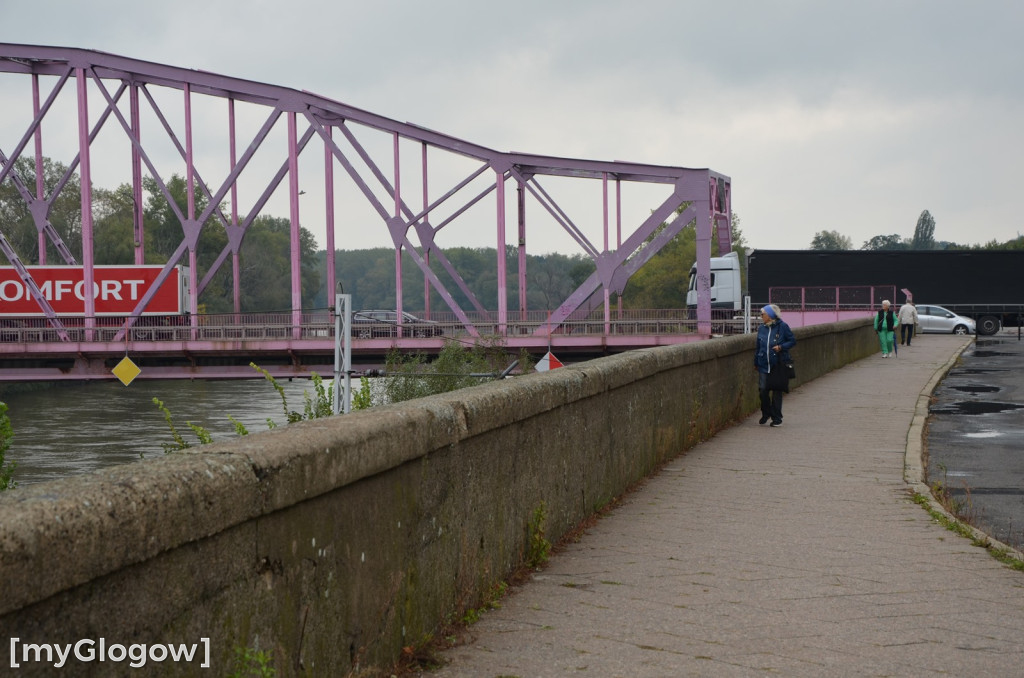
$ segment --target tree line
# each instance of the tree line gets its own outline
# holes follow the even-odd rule
[[[622,297],[622,307],[635,309],[684,308],[690,270],[696,259],[696,236],[694,228],[685,228],[635,273],[626,284]],[[338,250],[335,254],[336,271],[345,293],[352,294],[354,309],[394,309],[396,304],[396,286],[393,248],[377,248],[360,250]],[[526,256],[526,301],[528,310],[554,310],[597,269],[594,262],[582,254],[552,254]],[[444,253],[467,286],[486,310],[497,311],[498,289],[496,248],[445,248]],[[425,308],[424,274],[408,254],[404,252],[402,267],[403,307],[409,310]],[[508,308],[519,309],[518,250],[512,245],[506,247],[504,255],[507,274]],[[443,267],[433,260],[429,266],[462,309],[472,308],[468,298]],[[733,215],[733,251],[742,252],[746,244],[739,227],[739,217]],[[429,300],[431,310],[448,310],[439,294],[432,289]],[[317,305],[328,306],[328,291],[322,286],[315,301]],[[612,301],[618,305],[618,296],[613,294]],[[318,253],[326,260],[326,251]],[[658,236],[656,231],[647,242]],[[713,240],[713,252],[718,244]]]
[[[860,250],[936,250],[992,249],[996,250],[1007,249],[1013,250],[1024,249],[1024,235],[1000,243],[994,239],[982,245],[977,244],[969,245],[946,241],[936,241],[935,236],[936,221],[927,208],[921,212],[912,237],[904,237],[898,234],[877,235],[864,242]],[[815,234],[810,245],[811,250],[854,250],[852,238],[834,230],[822,230]]]

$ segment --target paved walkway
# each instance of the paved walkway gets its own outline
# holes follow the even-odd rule
[[[924,509],[910,501],[903,461],[913,476],[928,394],[968,340],[959,337],[930,335],[892,360],[876,355],[798,388],[785,400],[785,425],[777,429],[757,425],[757,414],[675,460],[574,543],[555,555],[544,569],[471,628],[472,641],[446,652],[451,664],[429,676],[479,678],[569,676],[618,677],[737,676],[1021,676],[1024,670],[1024,575],[1001,564],[981,549],[934,522]]]

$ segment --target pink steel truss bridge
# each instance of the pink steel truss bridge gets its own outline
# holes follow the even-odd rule
[[[178,353],[240,352],[256,345],[233,342],[234,336],[204,340],[201,302],[208,285],[222,267],[230,266],[235,317],[260,309],[243,309],[240,298],[241,245],[254,219],[274,203],[287,210],[290,227],[290,316],[285,336],[258,340],[258,350],[291,354],[294,370],[310,333],[301,292],[300,224],[318,223],[330,254],[345,234],[373,229],[387,234],[395,250],[396,310],[403,311],[403,252],[422,273],[426,292],[421,312],[430,319],[430,290],[447,306],[433,314],[452,318],[453,329],[470,338],[493,333],[508,338],[508,345],[543,346],[570,324],[596,320],[608,332],[621,313],[612,308],[611,295],[623,293],[630,277],[687,226],[696,229],[698,302],[695,328],[684,340],[709,337],[712,331],[709,287],[712,234],[716,233],[719,253],[730,251],[731,179],[712,170],[501,152],[409,123],[402,123],[309,92],[76,48],[0,44],[0,186],[13,185],[30,211],[38,233],[38,261],[26,262],[10,243],[0,220],[0,248],[44,319],[34,339],[18,341],[15,351],[27,355],[57,354],[79,356],[71,373],[87,375],[101,372],[87,357],[146,350],[146,334],[139,331],[156,290],[176,269],[187,272],[188,301],[180,319],[190,332],[173,343]],[[46,264],[47,249],[58,252],[62,265],[82,267],[84,290],[96,285],[93,186],[108,179],[130,186],[134,206],[133,263],[146,264],[143,178],[150,177],[176,214],[181,227],[180,241],[147,293],[115,322],[98,317],[94,299],[84,294],[85,314],[74,323],[55,311],[29,267]],[[595,266],[594,273],[535,323],[537,309],[527,308],[527,241],[544,244],[553,232],[565,233]],[[470,289],[440,243],[459,228],[493,228],[497,278],[497,304]],[[77,260],[50,221],[51,209],[77,171],[80,181],[82,261]],[[203,229],[223,229],[227,243],[200,277],[195,246]],[[637,217],[624,216],[627,191],[639,186],[656,189]],[[68,174],[48,193],[42,182],[44,157],[65,162]],[[183,210],[173,200],[167,184],[173,175],[185,177],[188,200]],[[34,187],[12,170],[19,159],[31,159],[36,169]],[[326,257],[328,299],[340,281],[333,256]],[[507,251],[518,264],[510,291]],[[571,208],[561,195],[588,195]],[[607,336],[596,335],[591,344],[609,345]],[[456,301],[451,285],[457,287],[468,305]],[[509,309],[513,291],[518,307]]]

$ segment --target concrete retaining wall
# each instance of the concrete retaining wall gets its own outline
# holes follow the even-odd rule
[[[538,508],[544,508],[546,538],[554,541],[660,465],[758,408],[751,335],[633,352],[342,417],[312,421],[62,481],[23,488],[0,495],[0,639],[0,667],[22,659],[18,675],[48,675],[42,662],[23,661],[24,644],[71,643],[90,638],[98,658],[99,644],[199,644],[200,656],[208,647],[213,676],[229,673],[238,647],[271,650],[278,675],[343,675],[391,665],[402,651],[479,604],[494,587],[525,561]],[[866,320],[796,329],[797,385],[877,351],[875,336]],[[68,675],[137,675],[129,659],[83,662],[70,657]],[[193,675],[203,656],[190,662],[155,662],[150,653],[145,675]]]

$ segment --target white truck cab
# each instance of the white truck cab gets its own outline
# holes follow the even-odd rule
[[[710,296],[712,309],[726,309],[738,312],[742,307],[742,288],[739,258],[737,252],[730,252],[721,257],[711,257],[710,262]],[[690,269],[688,289],[686,298],[687,308],[695,308],[697,304],[697,268],[695,263]]]

